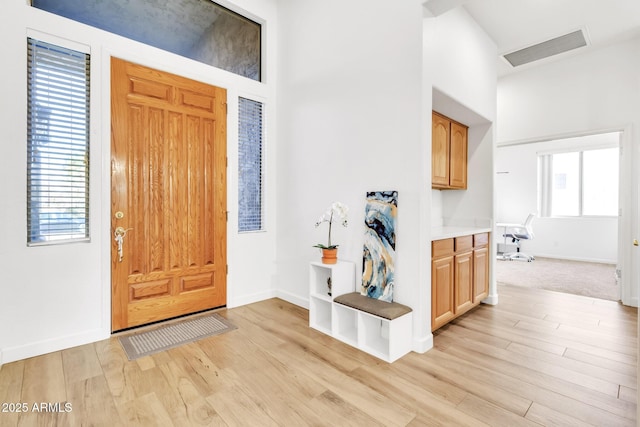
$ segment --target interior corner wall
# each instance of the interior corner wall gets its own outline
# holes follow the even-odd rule
[[[496,62],[497,48],[494,42],[463,8],[459,7],[435,17],[425,17],[424,22],[424,47],[425,63],[423,71],[425,84],[432,88],[432,101],[431,108],[459,122],[469,126],[468,141],[467,190],[431,190],[431,226],[456,224],[473,226],[491,224],[494,216],[494,152],[495,140],[497,69]],[[498,301],[497,289],[494,275],[495,255],[495,246],[491,245],[491,255],[489,301],[494,304]],[[431,149],[431,133],[429,132],[429,153]],[[429,183],[431,177],[429,168]]]
[[[426,52],[430,59],[432,85],[436,94],[431,108],[469,127],[468,138],[468,187],[466,191],[434,190],[434,212],[441,212],[443,218],[432,218],[434,225],[455,221],[464,221],[482,218],[488,221],[493,217],[493,154],[495,137],[496,99],[497,78],[496,61],[497,49],[495,44],[463,8],[456,8],[434,18],[425,18],[425,33],[429,34]]]
[[[227,120],[228,152],[227,189],[229,220],[227,238],[228,275],[227,280],[227,305],[235,306],[275,296],[272,277],[275,270],[276,144],[275,136],[275,70],[276,44],[267,41],[277,39],[275,0],[224,0],[225,6],[246,12],[265,25],[266,83],[257,82],[30,7],[26,1],[4,2],[0,22],[0,37],[3,41],[3,53],[12,60],[3,63],[3,77],[0,81],[0,128],[4,131],[0,147],[0,221],[4,226],[0,249],[0,266],[4,272],[0,287],[0,364],[107,338],[110,334],[111,290],[110,276],[112,240],[110,202],[110,56],[117,57],[227,89],[229,112]],[[26,34],[34,35],[52,43],[70,43],[88,47],[91,56],[90,232],[91,242],[34,247],[26,246],[26,147],[27,123]],[[266,133],[269,149],[265,157],[265,169],[270,172],[265,181],[265,232],[240,235],[237,230],[237,99],[240,95],[265,102],[268,117]]]
[[[432,76],[432,86],[474,114],[483,118],[489,123],[494,122],[496,117],[496,104],[497,68],[496,64],[497,48],[495,44],[485,32],[462,7],[447,12],[435,18],[425,18],[426,31],[431,33],[428,50],[428,54],[431,58]],[[462,118],[452,117],[457,120],[466,120]]]
[[[333,226],[332,243],[339,243],[339,258],[356,263],[357,283],[361,281],[365,199],[367,191],[398,190],[396,282],[394,300],[411,306],[414,311],[414,338],[421,339],[429,335],[426,307],[429,303],[424,252],[428,238],[429,216],[424,171],[429,158],[424,137],[429,123],[422,109],[422,9],[420,1],[389,2],[384,0],[357,0],[347,1],[283,0],[279,2],[278,121],[278,271],[276,280],[280,297],[303,306],[308,306],[309,288],[309,263],[320,259],[319,251],[313,245],[327,242],[327,223],[315,229],[314,224],[332,202],[339,201],[349,206],[349,227]]]
[[[627,217],[621,218],[619,236],[626,241],[638,237],[638,167],[640,136],[638,131],[640,122],[640,38],[593,50],[589,53],[579,54],[533,68],[502,77],[498,84],[498,125],[497,134],[499,144],[536,141],[606,130],[623,130],[623,157],[621,161],[621,179],[626,181],[628,190],[619,201]],[[638,255],[629,242],[618,255],[624,268],[623,275],[630,283],[623,290],[623,302],[632,305],[637,305],[640,277]]]

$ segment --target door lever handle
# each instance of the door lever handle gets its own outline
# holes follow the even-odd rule
[[[124,238],[127,232],[133,229],[131,228],[124,229],[126,228],[119,226],[115,228],[114,235],[116,236],[120,236]]]
[[[633,240],[633,245],[635,246],[639,246],[638,240],[636,239]]]
[[[123,258],[123,248],[124,238],[129,230],[132,230],[132,228],[125,229],[125,228],[120,226],[115,229],[114,234],[114,239],[117,245],[118,258],[118,262],[122,262]]]

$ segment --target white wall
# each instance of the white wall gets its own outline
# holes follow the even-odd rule
[[[411,306],[415,311],[414,336],[415,347],[425,350],[430,344],[426,307],[429,303],[427,259],[425,255],[429,226],[428,193],[425,180],[428,148],[426,144],[427,112],[423,107],[421,66],[422,10],[419,0],[398,2],[378,0],[327,1],[299,0],[284,0],[279,3],[279,27],[278,166],[278,275],[276,279],[281,297],[304,306],[308,304],[309,261],[319,260],[319,252],[311,246],[326,241],[327,225],[314,229],[315,221],[333,201],[340,201],[350,206],[350,224],[348,228],[337,227],[333,240],[340,244],[339,258],[356,262],[359,277],[362,268],[363,224],[366,191],[398,190],[397,252],[395,300]]]
[[[0,267],[5,273],[0,285],[0,364],[27,357],[106,338],[110,335],[110,160],[109,59],[111,55],[215,85],[227,88],[229,105],[228,128],[228,206],[230,218],[228,232],[228,305],[233,306],[276,295],[271,279],[275,268],[275,182],[276,178],[275,151],[275,120],[268,120],[267,139],[270,150],[266,160],[266,169],[269,173],[266,184],[267,216],[267,232],[243,235],[237,234],[237,99],[238,95],[256,97],[266,103],[267,117],[275,117],[275,61],[266,61],[266,84],[256,82],[28,7],[23,0],[4,1],[0,19],[0,37],[3,41],[3,54],[12,60],[3,62],[3,77],[0,82],[0,127],[4,131],[0,149],[0,220],[4,230],[0,239]],[[26,38],[27,32],[46,41],[83,44],[90,48],[92,67],[90,214],[92,242],[41,247],[26,247]],[[261,0],[239,0],[223,4],[239,11],[248,11],[252,17],[265,23],[266,58],[275,58],[276,23],[275,2]]]
[[[468,187],[467,191],[433,190],[432,200],[434,212],[442,215],[442,219],[433,218],[433,224],[480,219],[490,220],[493,216],[493,156],[494,136],[493,125],[496,115],[496,94],[497,76],[495,58],[497,53],[495,44],[468,14],[463,8],[456,8],[435,18],[425,18],[425,32],[427,39],[425,46],[427,61],[425,68],[426,78],[430,78],[434,89],[432,105],[433,109],[451,118],[469,126],[468,144]]]
[[[425,18],[425,31],[428,39],[425,49],[430,60],[428,64],[430,69],[424,71],[430,74],[433,88],[460,105],[451,107],[451,111],[442,112],[464,123],[473,125],[485,121],[494,122],[496,115],[496,91],[497,77],[496,64],[497,48],[492,40],[463,8],[459,7],[434,18]],[[433,100],[441,106],[445,101]]]
[[[318,2],[293,0],[279,3],[280,42],[278,123],[279,149],[278,286],[282,297],[305,306],[308,299],[308,263],[320,256],[311,245],[326,240],[326,228],[314,230],[314,221],[332,201],[339,200],[351,206],[351,227],[339,230],[334,239],[340,243],[340,258],[356,262],[358,273],[362,266],[364,196],[370,190],[399,190],[397,284],[395,300],[410,306],[414,309],[414,350],[423,351],[431,347],[430,318],[430,234],[431,220],[430,157],[432,86],[438,75],[444,88],[490,117],[495,117],[495,47],[466,14],[456,11],[445,17],[422,19],[419,2],[390,3],[382,1]],[[471,44],[454,59],[439,50],[441,42],[452,39],[461,45]],[[450,66],[459,66],[461,72],[452,77],[448,72]],[[469,65],[481,71],[470,79]],[[444,20],[452,25],[433,25]]]
[[[585,134],[608,130],[623,130],[621,170],[621,185],[626,186],[619,204],[623,212],[619,225],[620,247],[619,256],[623,272],[622,301],[627,304],[637,305],[639,274],[638,268],[639,262],[637,249],[630,245],[633,238],[638,238],[638,177],[640,106],[640,41],[636,39],[526,70],[500,78],[498,86],[498,124],[497,135],[499,144],[552,139],[578,134]]]

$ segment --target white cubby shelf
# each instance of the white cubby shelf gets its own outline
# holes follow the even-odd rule
[[[390,363],[411,351],[412,329],[412,308],[396,303],[390,303],[376,300],[360,295],[356,292],[355,263],[339,260],[337,264],[325,264],[313,261],[310,266],[310,286],[309,323],[310,327]],[[329,278],[331,283],[331,291],[328,285]]]

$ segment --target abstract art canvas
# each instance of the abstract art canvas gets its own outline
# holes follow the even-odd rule
[[[393,302],[396,243],[396,237],[395,233],[397,216],[397,205],[398,191],[376,191],[367,193],[367,201],[365,209],[365,233],[363,255],[363,272],[361,294],[373,298],[388,302]]]

